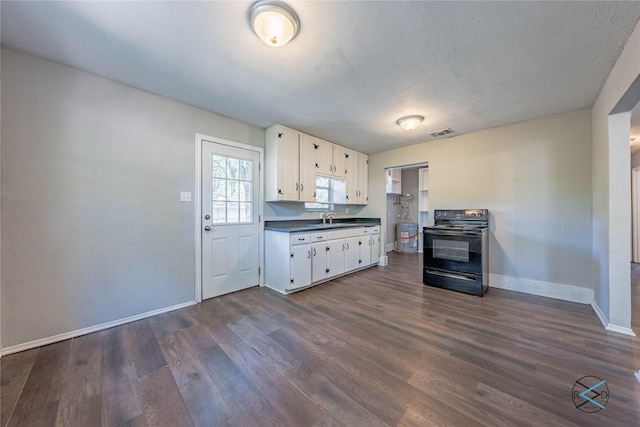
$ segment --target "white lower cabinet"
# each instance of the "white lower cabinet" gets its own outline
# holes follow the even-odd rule
[[[288,289],[291,290],[309,286],[311,283],[312,278],[311,269],[312,265],[311,254],[311,244],[300,244],[291,246],[290,259],[290,281]]]
[[[333,232],[329,232],[329,235],[327,243],[327,270],[328,268],[327,278],[334,277],[342,274],[346,271],[345,266],[345,239],[332,237]]]
[[[283,293],[289,293],[371,265],[378,263],[380,246],[379,236],[380,226],[343,229],[313,233],[290,233],[269,230],[265,230],[265,279],[266,285]]]
[[[360,267],[360,236],[356,236],[345,239],[345,267],[346,271],[351,271],[356,269]]]
[[[312,281],[315,282],[326,279],[328,277],[329,271],[328,267],[327,242],[323,240],[322,242],[312,243]]]
[[[370,249],[371,257],[371,264],[378,264],[380,259],[380,249],[381,245],[380,236],[380,227],[376,226],[371,228],[371,251]]]

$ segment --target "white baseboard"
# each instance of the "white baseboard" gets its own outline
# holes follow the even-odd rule
[[[610,324],[608,320],[600,308],[595,301],[591,301],[591,305],[594,311],[605,329],[610,331],[619,333],[631,336],[636,336],[634,332],[631,328],[619,326],[619,325]]]
[[[489,286],[491,287],[509,290],[568,301],[589,304],[593,301],[593,290],[564,284],[541,281],[537,280],[500,275],[491,273],[489,277]]]
[[[395,248],[395,244],[393,243],[389,243],[391,244],[386,244],[385,248],[385,252],[390,252],[394,250]]]
[[[608,324],[608,320],[600,308],[595,301],[591,301],[591,305],[593,309],[600,321],[604,328],[606,329]]]
[[[190,306],[195,305],[196,301],[187,302],[155,310],[113,321],[56,335],[31,341],[1,349],[0,352],[3,355],[7,355],[61,341],[118,326],[146,318],[165,313]]]
[[[377,265],[383,267],[388,265],[388,256],[384,255],[385,256],[381,256]]]
[[[606,326],[606,330],[619,333],[630,336],[636,336],[636,335],[632,329],[627,327],[620,326],[612,324],[609,324]]]

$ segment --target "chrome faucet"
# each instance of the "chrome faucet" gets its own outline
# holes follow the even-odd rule
[[[326,220],[329,219],[329,224],[332,224],[332,221],[335,216],[335,214],[334,212],[326,211],[328,212],[324,212],[322,216],[322,224],[325,225],[326,225]]]

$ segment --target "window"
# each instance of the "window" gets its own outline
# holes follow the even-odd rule
[[[253,223],[252,182],[252,174],[253,164],[252,160],[247,160],[213,154],[212,159],[213,200],[212,213],[212,223],[219,224]]]

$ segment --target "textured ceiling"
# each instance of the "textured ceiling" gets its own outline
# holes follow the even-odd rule
[[[161,95],[263,127],[281,123],[319,137],[370,153],[433,139],[428,132],[448,127],[460,134],[591,106],[608,74],[640,16],[640,2],[379,2],[289,1],[300,17],[301,29],[297,38],[279,50],[267,47],[249,29],[246,16],[251,2],[21,2],[1,1],[1,44]],[[415,131],[405,132],[394,123],[398,117],[408,114],[426,115],[425,123]]]

